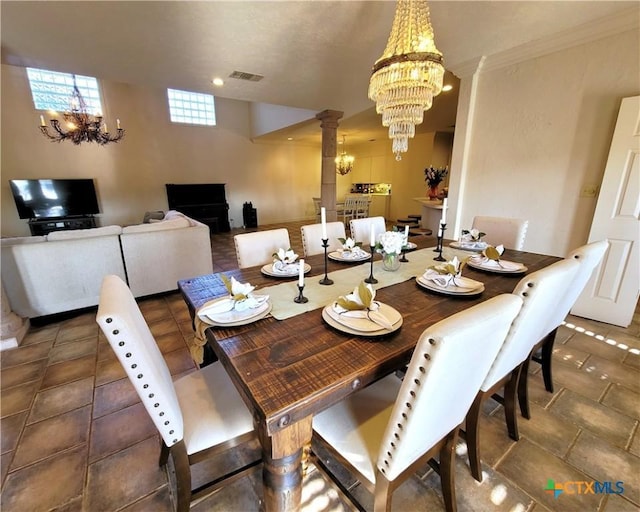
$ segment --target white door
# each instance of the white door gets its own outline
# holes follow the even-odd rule
[[[625,327],[630,324],[636,307],[640,285],[640,95],[622,100],[589,237],[589,242],[607,238],[610,244],[602,262],[592,276],[571,312],[575,315]]]

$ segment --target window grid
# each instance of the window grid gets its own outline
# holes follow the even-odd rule
[[[172,89],[167,89],[171,121],[177,123],[185,123],[198,125],[215,126],[216,124],[214,99],[213,95]]]
[[[31,68],[27,68],[27,74],[29,81],[35,108],[37,110],[51,110],[61,112],[70,111],[70,98],[73,91],[73,74]],[[97,79],[92,77],[76,75],[76,84],[87,106],[87,111],[92,114],[103,113]]]

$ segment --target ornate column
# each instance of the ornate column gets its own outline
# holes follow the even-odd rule
[[[338,120],[343,116],[343,112],[331,110],[325,110],[315,115],[321,122],[322,133],[321,200],[321,206],[326,207],[326,215],[327,221],[337,221],[336,206],[336,171],[335,158],[337,154],[337,134]]]
[[[21,318],[12,311],[10,304],[3,285],[1,289],[0,316],[0,351],[17,347],[26,333],[29,327],[29,320]]]

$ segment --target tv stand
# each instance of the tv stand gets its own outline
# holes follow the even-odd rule
[[[95,228],[96,224],[95,218],[92,214],[88,216],[54,218],[44,218],[30,219],[28,222],[31,233],[31,235],[38,236],[45,235],[54,231],[82,229]]]

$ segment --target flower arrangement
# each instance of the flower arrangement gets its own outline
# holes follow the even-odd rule
[[[428,167],[424,171],[425,177],[425,181],[430,188],[436,187],[444,180],[448,173],[447,167],[441,168]]]
[[[377,252],[390,255],[401,254],[403,247],[407,244],[403,233],[399,231],[388,231],[378,236],[378,239],[375,247]]]

